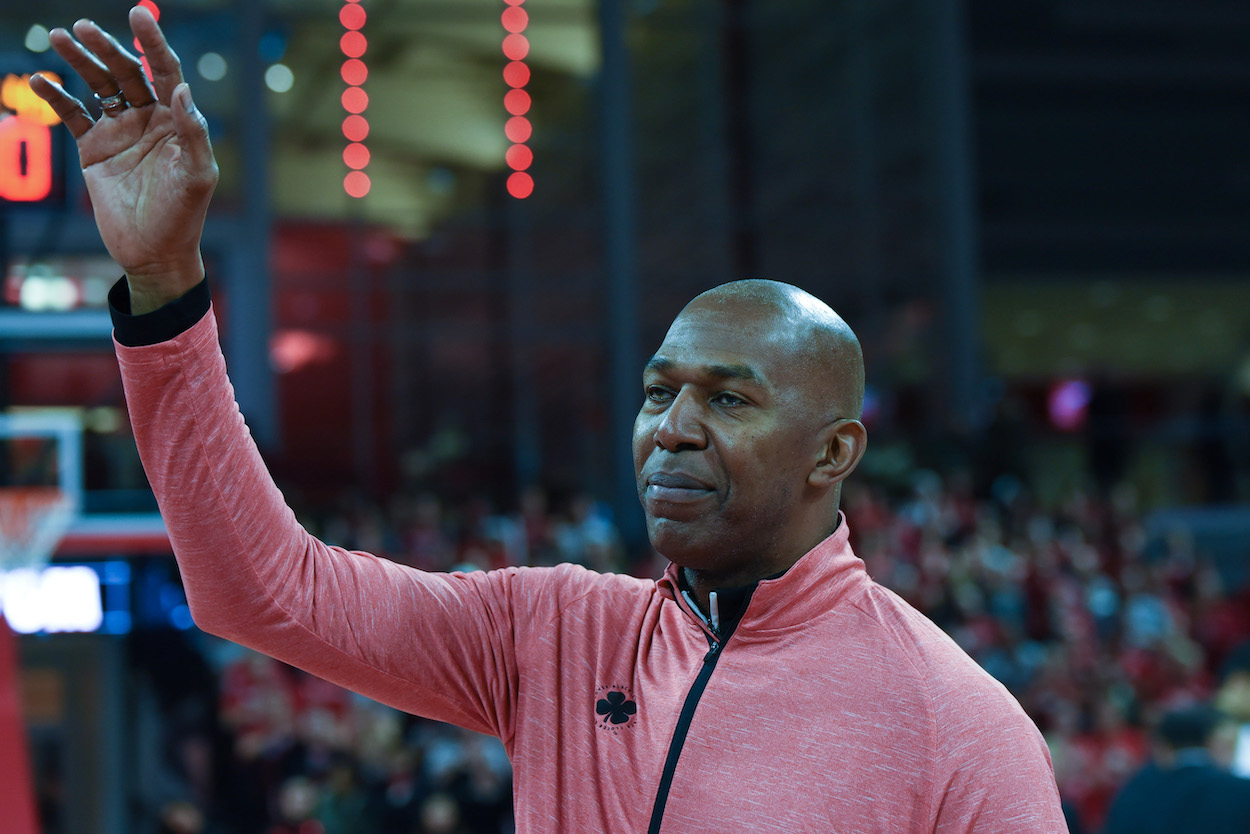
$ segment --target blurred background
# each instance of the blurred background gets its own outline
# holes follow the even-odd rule
[[[687,299],[723,281],[760,276],[796,283],[831,303],[856,329],[867,353],[870,450],[844,497],[856,547],[875,577],[925,611],[1017,695],[1048,738],[1073,831],[1099,832],[1112,796],[1149,757],[1148,730],[1165,709],[1217,698],[1236,723],[1250,716],[1226,690],[1238,678],[1234,649],[1250,636],[1250,62],[1250,9],[1232,0],[792,0],[156,0],[156,10],[209,124],[222,175],[203,244],[232,377],[246,418],[289,501],[317,536],[424,568],[465,570],[563,561],[657,577],[665,564],[646,546],[628,452],[641,366]],[[8,562],[28,519],[43,519],[51,565],[0,579],[18,658],[0,671],[9,706],[0,755],[31,782],[41,832],[509,832],[509,766],[497,742],[401,715],[200,632],[192,625],[166,537],[135,452],[112,349],[104,294],[120,274],[99,242],[69,135],[30,98],[29,73],[56,72],[82,98],[90,94],[48,47],[48,30],[86,16],[124,35],[126,3],[47,0],[0,9],[0,405]],[[40,487],[66,499],[60,518],[20,510]]]

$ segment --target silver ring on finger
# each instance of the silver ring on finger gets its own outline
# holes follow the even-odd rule
[[[96,92],[94,96],[105,114],[109,116],[116,116],[129,107],[123,92],[120,91],[115,94],[108,96],[102,96]]]

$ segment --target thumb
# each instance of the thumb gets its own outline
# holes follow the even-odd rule
[[[171,97],[171,106],[174,128],[184,153],[187,157],[186,172],[194,179],[203,179],[210,187],[215,184],[216,174],[216,165],[211,146],[206,119],[195,106],[187,83],[182,82],[175,89]]]

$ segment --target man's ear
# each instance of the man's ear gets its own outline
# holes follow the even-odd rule
[[[867,445],[867,430],[860,420],[845,418],[834,421],[822,429],[821,446],[822,454],[809,474],[808,483],[816,488],[829,488],[837,485],[854,471],[865,453]]]

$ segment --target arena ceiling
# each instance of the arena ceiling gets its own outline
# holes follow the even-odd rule
[[[266,103],[270,201],[276,215],[380,221],[409,236],[421,237],[437,217],[474,196],[487,176],[504,171],[506,150],[503,66],[501,12],[508,7],[498,0],[366,0],[367,78],[371,191],[365,200],[354,200],[343,194],[344,150],[340,38],[345,30],[338,19],[343,0],[271,0],[261,5],[225,0],[157,0],[165,28],[180,56],[199,105],[209,118],[223,174],[219,199],[226,204],[242,197],[244,120],[254,117],[241,108],[243,84],[261,85],[264,70],[278,61],[290,68],[294,81],[288,91],[258,93]],[[597,3],[587,0],[524,0],[534,87],[592,78],[600,63]],[[0,15],[1,52],[10,64],[57,63],[52,53],[34,54],[21,47],[31,26],[64,26],[88,16],[115,32],[123,28],[126,4],[81,0],[43,0],[37,4],[6,4]],[[221,78],[204,77],[196,70],[209,52],[223,56],[226,72]],[[539,130],[547,114],[537,99],[531,116]],[[249,61],[248,48],[260,52],[259,60]]]

